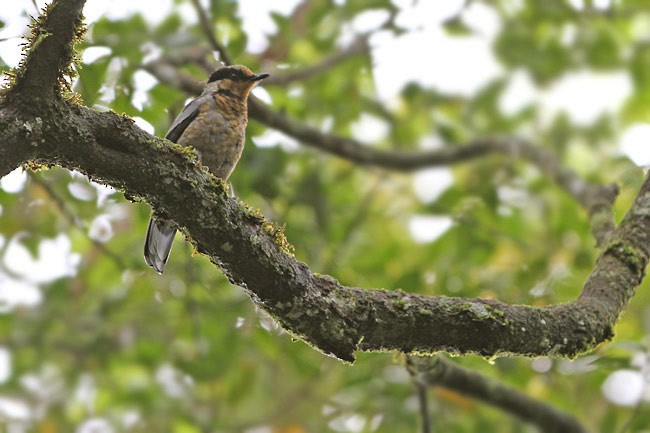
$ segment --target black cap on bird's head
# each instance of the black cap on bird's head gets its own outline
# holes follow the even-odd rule
[[[255,85],[260,81],[269,76],[267,73],[255,74],[245,66],[239,65],[232,65],[223,67],[213,72],[208,79],[207,87],[219,88],[218,92],[229,95],[233,97],[245,100]]]
[[[212,72],[207,82],[210,83],[221,80],[228,80],[242,82],[256,82],[268,77],[269,73],[254,74],[251,70],[244,66],[240,65],[235,65],[231,66],[226,66]]]

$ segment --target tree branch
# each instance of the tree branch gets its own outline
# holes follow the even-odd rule
[[[10,88],[4,96],[9,102],[19,94],[29,102],[25,108],[37,106],[67,90],[68,84],[72,74],[71,65],[74,59],[74,42],[83,35],[82,12],[85,0],[54,0],[31,26],[32,31],[28,39],[24,56],[18,68],[10,73],[13,78]]]
[[[229,55],[226,49],[219,41],[214,33],[212,21],[198,0],[190,0],[197,13],[201,27],[213,50],[219,52],[220,60],[226,65],[232,64],[232,60]]]
[[[614,227],[611,208],[619,190],[616,185],[595,185],[586,183],[574,172],[564,167],[552,153],[524,139],[513,137],[491,137],[475,139],[464,145],[448,145],[441,148],[428,151],[379,150],[349,138],[324,133],[315,128],[300,123],[270,109],[256,97],[249,99],[249,111],[252,118],[268,126],[281,131],[304,144],[341,157],[361,165],[375,166],[400,171],[410,171],[418,169],[443,166],[464,162],[491,154],[499,154],[518,159],[523,159],[538,167],[543,174],[554,182],[568,193],[587,210],[594,224],[594,234],[599,243],[603,242]]]
[[[51,185],[33,172],[30,172],[30,179],[46,192],[48,196],[54,203],[68,223],[80,230],[85,236],[97,249],[111,260],[118,269],[122,271],[129,268],[121,257],[116,253],[112,251],[103,243],[89,236],[87,225],[77,217],[74,213],[67,205],[64,199],[53,189]]]
[[[325,73],[337,65],[353,57],[360,55],[369,53],[368,35],[361,35],[354,40],[349,46],[326,57],[314,64],[303,68],[282,72],[273,72],[271,76],[264,81],[264,86],[285,86],[295,81],[301,81]]]
[[[322,132],[316,128],[297,122],[280,113],[274,112],[256,97],[249,97],[249,114],[251,118],[280,131],[298,140],[304,145],[313,147],[325,152],[336,155],[360,165],[375,166],[398,171],[411,171],[419,169],[443,166],[464,162],[491,154],[503,155],[515,159],[523,159],[538,167],[544,176],[553,181],[573,198],[588,212],[594,236],[599,246],[604,245],[614,228],[614,220],[612,206],[618,194],[618,188],[615,184],[603,185],[589,184],[574,172],[564,167],[552,153],[524,139],[515,137],[491,137],[475,139],[464,145],[450,145],[428,151],[379,150],[352,139]],[[202,91],[202,84],[187,74],[176,72],[163,61],[146,64],[145,69],[164,83],[177,86],[190,93],[197,95]]]
[[[637,199],[599,259],[578,300],[571,303],[544,307],[509,305],[493,300],[425,296],[385,290],[369,290],[344,286],[331,277],[313,274],[305,264],[297,261],[282,248],[282,238],[274,227],[242,204],[228,197],[223,183],[196,165],[194,153],[186,148],[146,134],[127,119],[111,113],[99,113],[83,107],[63,105],[57,110],[44,116],[40,130],[28,118],[20,123],[30,126],[22,129],[0,123],[0,143],[17,141],[25,144],[18,149],[22,161],[53,164],[81,171],[93,179],[123,190],[127,196],[147,201],[161,214],[177,222],[191,238],[197,249],[219,265],[231,282],[244,288],[256,304],[266,310],[286,329],[320,350],[347,361],[354,361],[353,351],[398,350],[404,352],[427,352],[477,353],[487,357],[507,354],[575,356],[612,337],[614,324],[642,278],[650,251],[650,178],[646,179]],[[22,134],[6,138],[4,131],[12,129]],[[1,146],[0,160],[7,156],[9,148]],[[47,145],[28,145],[42,142],[46,136]]]
[[[411,357],[409,356],[406,364],[407,370],[411,376],[411,380],[416,390],[419,408],[421,423],[421,433],[431,433],[432,429],[431,417],[429,409],[428,396],[428,388],[430,385],[427,381],[423,380],[423,375],[419,373],[419,368],[415,368],[414,361],[411,361]]]
[[[571,303],[542,307],[510,305],[494,300],[425,296],[385,290],[370,290],[344,286],[329,276],[317,275],[287,252],[286,241],[279,229],[243,204],[229,197],[225,183],[198,165],[193,150],[150,135],[135,126],[131,120],[113,113],[101,113],[55,97],[48,105],[23,108],[26,89],[10,89],[17,97],[0,105],[0,175],[15,162],[55,165],[87,174],[90,178],[122,190],[129,199],[146,201],[162,216],[176,222],[199,251],[218,264],[231,282],[245,289],[255,304],[269,312],[285,329],[323,352],[352,363],[355,350],[376,351],[477,353],[489,357],[507,354],[573,356],[590,349],[613,336],[613,326],[643,277],[650,253],[650,176],[646,179],[635,202],[602,253],[579,298]],[[505,146],[498,141],[482,139],[471,148],[470,157],[479,150]],[[459,161],[454,148],[442,150],[448,161]],[[76,4],[81,0],[59,0],[56,5]],[[581,198],[583,189],[568,189]],[[342,138],[353,150],[356,143]],[[34,49],[29,56],[45,55]],[[336,146],[337,137],[328,137]]]
[[[549,405],[531,398],[515,389],[505,386],[494,380],[472,371],[468,370],[448,361],[441,356],[432,357],[410,356],[407,360],[407,367],[410,373],[420,382],[432,387],[440,386],[460,393],[466,396],[480,400],[520,419],[538,426],[544,433],[586,433],[586,429],[573,417]]]

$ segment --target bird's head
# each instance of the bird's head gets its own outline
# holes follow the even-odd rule
[[[245,66],[238,65],[223,67],[213,72],[209,77],[207,86],[211,87],[215,87],[219,90],[228,92],[235,96],[246,99],[254,86],[260,81],[269,76],[267,73],[255,74]]]

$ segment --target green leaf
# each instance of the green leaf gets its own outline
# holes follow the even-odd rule
[[[74,90],[80,94],[87,105],[92,106],[97,100],[100,95],[99,91],[105,82],[107,69],[111,58],[105,57],[106,58],[101,58],[90,64],[85,64],[80,68],[78,69],[79,79]]]

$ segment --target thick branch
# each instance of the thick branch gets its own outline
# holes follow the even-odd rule
[[[322,351],[347,361],[354,361],[354,350],[389,350],[429,352],[477,353],[486,356],[509,354],[574,356],[610,338],[617,319],[643,277],[650,252],[650,177],[645,181],[636,201],[602,253],[578,300],[571,303],[547,307],[512,306],[492,300],[424,296],[383,290],[366,290],[342,285],[331,277],[317,275],[287,252],[282,234],[255,212],[229,197],[224,184],[198,165],[192,150],[146,134],[128,119],[112,113],[102,113],[55,98],[49,104],[23,109],[28,89],[20,87],[11,91],[18,98],[4,101],[0,108],[0,175],[27,161],[79,170],[94,179],[122,190],[126,196],[146,200],[161,215],[177,222],[199,250],[221,267],[232,283],[245,289],[256,304],[267,311],[290,332]],[[321,134],[272,112],[254,101],[251,110],[259,120],[292,129],[295,136],[353,160],[369,163],[376,161],[397,169],[415,168],[414,154],[365,150],[352,140]],[[469,146],[445,148],[429,155],[428,165],[455,162],[491,152],[512,153],[512,140],[478,140]],[[560,170],[558,165],[538,165],[544,170],[551,170],[553,178],[581,202],[590,203],[586,188],[574,186],[581,179]],[[78,5],[82,0],[60,0],[56,5]],[[523,155],[536,162],[538,154],[534,152]],[[31,56],[48,55],[35,49]]]
[[[128,197],[140,197],[185,229],[198,249],[221,267],[231,282],[245,288],[257,305],[265,309],[289,331],[324,352],[352,362],[354,350],[389,350],[430,352],[477,353],[486,356],[513,354],[532,356],[545,355],[575,356],[612,337],[614,324],[642,278],[650,251],[650,178],[646,180],[637,200],[603,252],[579,299],[571,303],[546,307],[509,305],[492,300],[424,296],[384,290],[368,290],[344,286],[330,277],[315,274],[282,249],[276,230],[241,204],[228,197],[222,183],[195,164],[192,152],[163,140],[149,136],[126,119],[111,113],[99,113],[87,108],[61,105],[58,110],[48,114],[40,124],[33,119],[15,119],[0,126],[0,131],[12,130],[22,135],[9,137],[0,136],[0,143],[21,142],[19,159],[59,165],[86,173],[92,178],[123,190]],[[4,145],[0,150],[0,161],[9,151]]]
[[[26,106],[39,105],[42,101],[54,98],[61,90],[61,80],[69,79],[65,74],[73,60],[75,39],[82,28],[81,24],[82,12],[85,0],[56,0],[49,5],[32,28],[32,33],[26,48],[26,55],[15,73],[15,82],[7,94],[7,100],[12,100],[17,94],[30,103]]]
[[[23,125],[15,116],[13,110],[6,106],[4,106],[0,102],[0,125],[2,129],[0,132],[0,178],[4,177],[25,161],[23,157],[25,142],[17,139],[18,137],[25,138],[29,136],[31,139],[31,125]],[[39,140],[41,134],[39,132]]]
[[[537,425],[544,433],[583,433],[587,431],[575,418],[547,404],[531,398],[515,389],[506,386],[492,379],[454,364],[439,356],[433,357],[409,357],[407,366],[412,375],[420,382],[432,387],[440,386],[457,392],[469,397],[480,400],[522,420]]]

